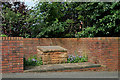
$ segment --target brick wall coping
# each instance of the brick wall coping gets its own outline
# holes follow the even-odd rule
[[[16,41],[17,40],[23,40],[23,37],[0,37],[0,40],[11,40],[9,41],[14,40]]]
[[[23,37],[0,37],[0,40],[39,40],[40,38],[23,38]],[[84,39],[91,39],[91,40],[97,39],[97,40],[105,40],[105,39],[117,39],[117,40],[120,39],[120,37],[64,38],[64,39],[83,39],[84,40]],[[55,38],[49,38],[49,39],[55,39]],[[42,38],[42,39],[46,39],[46,38]],[[59,39],[62,39],[62,38],[59,38]],[[48,38],[47,38],[48,39]]]

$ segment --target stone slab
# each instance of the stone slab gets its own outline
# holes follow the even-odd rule
[[[43,52],[45,53],[46,52],[67,52],[67,49],[64,48],[59,46],[37,46],[37,49],[39,49]]]
[[[25,68],[27,69],[23,72],[43,72],[52,71],[63,70],[76,69],[89,68],[97,67],[101,67],[101,65],[99,64],[95,64],[87,62],[82,62],[84,63],[72,63],[58,64],[52,64],[37,66],[30,66]]]

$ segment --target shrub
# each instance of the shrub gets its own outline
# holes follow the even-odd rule
[[[87,54],[86,56],[85,54],[82,56],[78,56],[77,52],[75,50],[75,55],[77,56],[70,55],[67,60],[67,63],[76,63],[83,62],[87,62],[88,60]]]
[[[32,56],[29,58],[28,59],[24,58],[24,67],[27,66],[38,66],[43,64],[42,59],[40,57],[38,60],[36,55],[35,55],[33,56]]]
[[[88,58],[84,56],[77,56],[79,55],[76,56],[70,55],[67,60],[67,63],[76,63],[83,62],[87,62],[88,60]]]

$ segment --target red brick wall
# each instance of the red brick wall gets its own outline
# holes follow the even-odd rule
[[[24,55],[27,59],[28,58],[33,55],[36,54],[37,54],[37,47],[39,44],[39,39],[37,38],[24,38],[23,42],[24,46],[23,44],[24,50]]]
[[[120,38],[119,36],[118,43],[118,69],[120,72]]]
[[[85,44],[84,45],[86,44],[86,49],[87,49],[90,51],[86,54],[88,54],[89,61],[94,63],[103,65],[107,66],[104,68],[108,71],[117,71],[118,69],[118,38],[116,37],[117,38],[113,37],[115,38],[111,37],[107,37],[105,38],[90,38],[85,40]]]
[[[29,55],[33,55],[37,53],[37,51],[35,50],[37,50],[36,46],[53,46],[57,45],[65,48],[68,49],[68,53],[70,54],[74,54],[75,56],[74,52],[78,50],[77,42],[77,38],[24,38],[24,43],[25,55],[27,58],[31,56]]]
[[[0,45],[2,45],[2,50],[1,49],[2,52],[2,56],[1,54],[2,60],[2,73],[17,72],[23,72],[23,52],[24,54],[23,47],[23,38],[21,37],[0,37],[0,40],[2,40],[2,44],[1,43]]]
[[[57,45],[65,48],[68,49],[68,54],[72,54],[75,55],[75,50],[78,54],[79,55],[83,55],[81,54],[86,53],[88,56],[89,62],[101,64],[106,66],[105,69],[109,71],[114,71],[118,70],[118,49],[120,44],[118,44],[120,38],[116,37],[107,37],[89,38],[29,38],[11,37],[4,37],[0,39],[2,42],[2,48],[0,48],[2,51],[2,64],[3,72],[22,72],[23,70],[23,57],[24,55],[27,59],[31,55],[37,54],[37,50],[36,46],[53,46]]]
[[[111,71],[119,70],[118,69],[118,37],[98,37],[96,38],[31,38],[33,39],[29,38],[25,38],[27,39],[24,38],[24,46],[26,52],[25,53],[26,57],[28,58],[30,54],[33,55],[37,53],[36,50],[36,46],[53,46],[57,45],[65,48],[68,49],[68,54],[70,54],[75,55],[75,51],[79,54],[77,55],[82,55],[84,53],[88,55],[89,62],[92,62],[93,63],[105,65],[106,70]]]

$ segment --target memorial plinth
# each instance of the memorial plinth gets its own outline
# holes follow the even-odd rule
[[[64,48],[59,46],[37,46],[37,56],[38,60],[41,56],[43,63],[44,64],[56,64],[63,63],[67,61],[67,55],[68,57],[67,53],[67,49]]]

